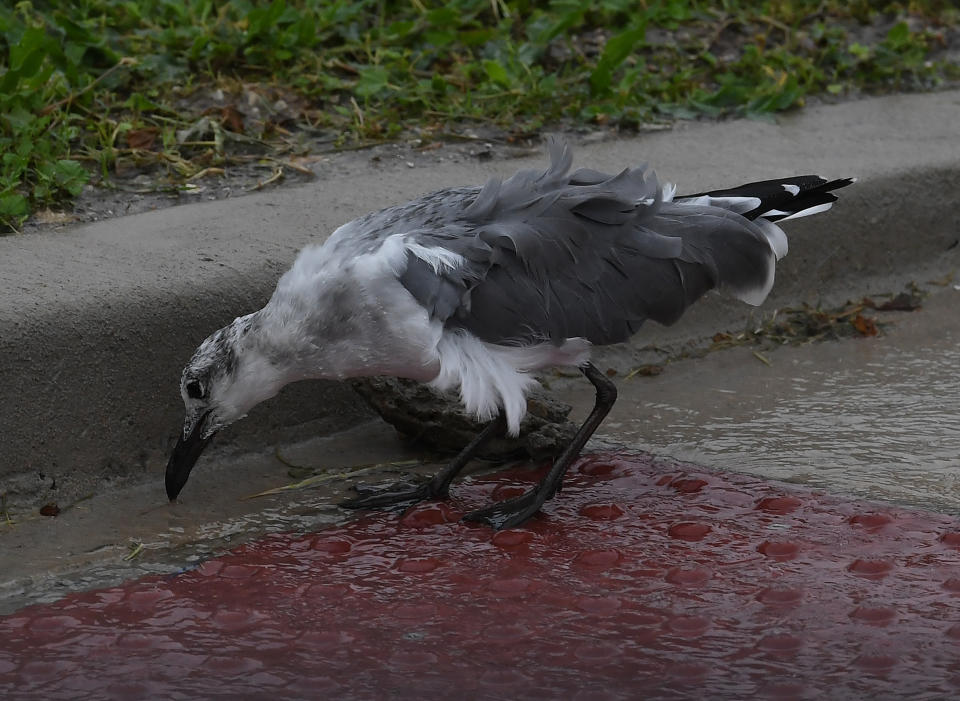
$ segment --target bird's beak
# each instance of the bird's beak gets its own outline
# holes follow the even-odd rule
[[[200,416],[188,435],[184,436],[182,432],[168,462],[165,478],[166,493],[170,501],[174,501],[188,480],[192,469],[204,449],[214,436],[215,432],[204,435],[209,413]]]

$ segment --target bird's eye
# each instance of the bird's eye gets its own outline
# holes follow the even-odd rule
[[[188,397],[192,399],[203,399],[203,389],[201,383],[196,380],[191,380],[187,382],[185,387]]]

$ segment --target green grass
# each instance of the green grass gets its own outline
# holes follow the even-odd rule
[[[764,116],[802,105],[806,96],[926,89],[960,78],[960,67],[938,57],[956,35],[960,14],[949,0],[891,3],[884,0],[724,0],[572,1],[456,0],[444,3],[421,0],[291,0],[219,2],[200,0],[39,0],[0,7],[0,229],[16,230],[30,213],[44,207],[67,207],[90,179],[103,186],[115,186],[121,173],[147,172],[154,187],[183,187],[189,178],[255,158],[306,151],[320,137],[345,145],[393,139],[412,133],[425,140],[440,139],[480,122],[513,137],[551,128],[598,124],[625,128],[684,117],[735,115]]]

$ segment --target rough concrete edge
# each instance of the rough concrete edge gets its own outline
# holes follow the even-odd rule
[[[949,210],[942,197],[943,191],[960,191],[960,162],[954,167],[921,169],[908,173],[867,174],[857,185],[842,192],[841,201],[825,219],[800,220],[790,227],[791,253],[778,267],[779,283],[766,307],[808,301],[813,291],[819,299],[872,291],[862,288],[872,279],[904,285],[920,269],[943,267],[944,254],[958,236],[957,213]],[[305,409],[349,403],[345,387],[330,383],[302,383],[271,402],[270,410],[285,417],[278,421],[264,408],[226,439],[226,450],[252,446],[254,441],[333,431],[345,426],[328,412]],[[126,426],[99,426],[99,430],[119,432],[111,441],[129,440],[131,447],[127,455],[109,457],[109,464],[82,465],[86,479],[75,483],[62,479],[56,497],[67,502],[112,484],[161,478],[165,456],[179,420],[180,407],[164,407],[162,412],[178,418],[156,424],[163,435],[128,436]],[[743,323],[755,309],[714,296],[696,305],[678,326],[639,334],[622,351],[604,352],[605,361],[619,367],[637,359],[636,348],[665,337],[679,343],[711,333],[723,324]],[[161,293],[151,295],[149,314],[138,314],[135,308],[128,311],[131,323],[152,325],[137,338],[161,337],[179,326],[182,301],[164,300]],[[35,467],[5,475],[0,493],[15,491],[17,509],[31,508],[50,500],[49,482],[37,479]],[[6,388],[22,402],[38,404],[20,415],[45,416],[42,396],[26,386]],[[90,323],[102,323],[102,311],[91,304],[84,310],[82,301],[72,304],[71,314],[89,318]],[[41,333],[42,338],[30,338],[27,344],[64,350],[64,339]],[[212,297],[209,284],[191,289],[198,302]],[[113,392],[116,382],[85,388],[90,392]],[[904,180],[922,184],[904,198]],[[903,221],[915,228],[914,235],[904,235]],[[107,378],[113,370],[104,363],[100,371]],[[124,411],[134,415],[141,407],[127,406]],[[176,367],[184,359],[178,358],[164,363]],[[359,408],[356,416],[345,418],[347,425],[361,416]],[[67,310],[51,310],[53,316]],[[888,209],[877,210],[880,202]],[[897,207],[892,217],[889,206]]]

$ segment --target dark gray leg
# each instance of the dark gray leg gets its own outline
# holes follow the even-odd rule
[[[425,500],[446,498],[449,493],[449,487],[453,480],[489,439],[505,430],[505,416],[501,413],[498,418],[489,423],[451,462],[426,483],[399,482],[382,489],[377,489],[355,486],[354,489],[359,492],[360,496],[341,502],[339,506],[351,509],[360,509],[390,506],[407,506]]]
[[[486,523],[497,530],[518,526],[539,511],[545,502],[550,499],[561,489],[563,477],[586,443],[602,422],[617,399],[616,386],[592,364],[587,363],[580,369],[596,388],[596,401],[593,410],[541,483],[521,496],[501,502],[465,515],[464,520]]]

